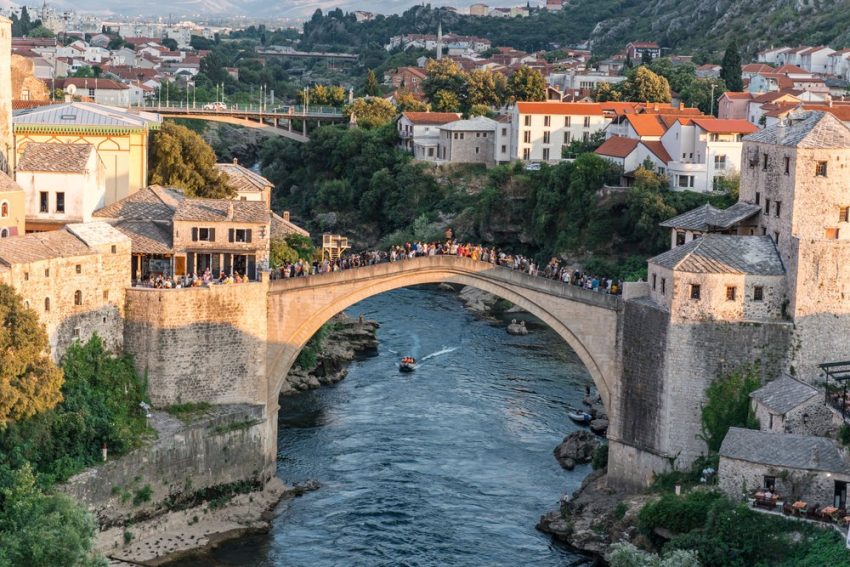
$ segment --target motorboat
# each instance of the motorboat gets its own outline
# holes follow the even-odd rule
[[[416,360],[412,357],[404,357],[399,364],[399,372],[413,372],[416,368]]]
[[[568,417],[573,421],[578,424],[583,425],[588,425],[592,420],[592,416],[588,413],[584,411],[573,411],[568,413]]]

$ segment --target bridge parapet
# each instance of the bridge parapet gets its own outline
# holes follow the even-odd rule
[[[532,276],[523,272],[464,257],[448,255],[437,255],[377,264],[342,271],[305,277],[281,279],[271,282],[269,292],[272,294],[283,293],[289,290],[334,286],[344,283],[354,283],[361,282],[365,285],[370,280],[405,275],[413,275],[418,272],[438,270],[484,278],[512,287],[517,287],[547,294],[555,297],[613,310],[621,310],[622,300],[620,296],[596,292],[548,278]]]

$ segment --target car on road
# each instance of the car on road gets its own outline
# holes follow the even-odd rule
[[[211,102],[213,103],[208,103],[203,106],[203,110],[209,110],[220,111],[227,110],[227,105],[222,102]]]
[[[541,167],[541,164],[537,162],[533,162],[525,165],[525,170],[528,171],[540,171]]]

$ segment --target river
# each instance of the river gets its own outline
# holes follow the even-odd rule
[[[590,469],[583,465],[568,473],[553,459],[552,448],[575,427],[565,415],[569,407],[579,407],[590,377],[572,350],[550,328],[530,320],[531,333],[524,337],[507,336],[503,324],[490,323],[465,310],[456,295],[429,287],[402,289],[371,298],[347,310],[381,322],[379,354],[354,362],[347,378],[337,385],[282,399],[279,421],[279,475],[288,483],[316,479],[323,485],[319,490],[280,504],[270,533],[229,543],[213,552],[204,565],[323,567],[371,565],[401,566],[502,565],[565,566],[580,558],[533,528],[540,515],[555,506],[560,493],[576,490]],[[420,364],[413,374],[400,374],[396,363],[403,354],[416,357]]]

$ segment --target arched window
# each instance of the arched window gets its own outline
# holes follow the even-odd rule
[[[5,218],[9,216],[9,205],[7,201],[3,201],[0,205],[0,217]]]
[[[2,229],[0,229],[0,238],[7,238],[9,235],[9,233],[8,229],[4,228]]]
[[[82,303],[82,293],[80,290],[76,290],[74,294],[74,304],[78,306],[83,304]]]
[[[47,312],[51,311],[50,310],[50,300],[49,298],[45,298],[44,303],[44,310]]]

